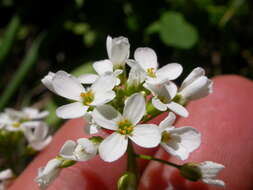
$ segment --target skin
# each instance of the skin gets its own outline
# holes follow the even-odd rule
[[[239,189],[246,190],[253,190],[253,172],[252,168],[253,158],[253,103],[252,99],[253,95],[253,82],[238,76],[221,76],[214,79],[214,93],[203,99],[191,102],[187,107],[190,114],[189,118],[179,118],[175,125],[176,127],[187,126],[192,126],[197,129],[202,133],[202,143],[199,149],[192,153],[188,160],[183,162],[200,162],[209,160],[221,163],[227,167],[219,174],[218,178],[224,180],[226,184],[225,190],[235,190]],[[105,163],[98,156],[87,162],[81,162],[69,168],[63,170],[58,178],[49,186],[48,190],[54,190],[58,189],[65,190],[73,189],[77,190],[81,189],[98,190],[111,190],[116,189],[116,184],[117,180],[126,169],[126,158],[125,156],[115,162],[109,163]],[[85,124],[82,119],[75,119],[67,122],[56,134],[51,144],[43,151],[36,158],[13,184],[9,189],[12,190],[19,190],[22,186],[27,190],[35,190],[39,188],[33,180],[37,174],[37,169],[46,164],[48,160],[56,156],[62,145],[67,139],[77,139],[81,137],[88,137],[84,134],[83,127]],[[217,190],[222,188],[213,186],[209,186],[199,182],[190,182],[179,175],[178,171],[172,168],[153,161],[149,162],[139,162],[140,171],[142,174],[139,190],[165,190],[169,185],[173,185],[174,189],[179,190]],[[138,153],[153,155],[179,164],[184,163],[176,158],[168,155],[162,148],[150,149],[145,149],[137,148]],[[156,118],[152,122],[158,123],[166,116],[164,114]],[[107,133],[101,133],[103,137]]]

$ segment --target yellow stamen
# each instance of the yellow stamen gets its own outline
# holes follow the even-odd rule
[[[171,133],[166,132],[165,130],[162,134],[162,140],[161,141],[165,143],[168,143],[172,138],[170,134]]]
[[[17,128],[20,127],[21,123],[19,122],[13,122],[13,127]]]
[[[131,122],[126,119],[124,119],[122,120],[117,123],[119,128],[118,131],[119,133],[123,135],[127,135],[132,133],[134,127]]]
[[[156,78],[155,68],[148,68],[147,70],[147,74],[149,77]]]
[[[83,92],[79,95],[83,98],[83,103],[84,105],[88,105],[93,102],[94,98],[94,93],[90,90],[84,93]]]

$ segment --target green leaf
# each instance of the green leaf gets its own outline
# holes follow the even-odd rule
[[[145,32],[146,32],[146,34],[150,35],[156,33],[157,33],[161,30],[161,26],[159,21],[156,21],[154,22],[148,26]]]
[[[75,76],[79,76],[83,74],[94,73],[95,73],[95,72],[92,66],[91,62],[87,62],[89,63],[84,63],[84,64],[78,67],[71,72],[71,74]]]
[[[166,45],[178,48],[185,49],[189,49],[193,47],[196,43],[198,40],[198,33],[195,27],[186,21],[181,13],[170,11],[168,11],[162,15],[160,22],[160,37],[161,39]]]

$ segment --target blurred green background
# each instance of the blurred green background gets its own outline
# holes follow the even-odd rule
[[[253,79],[253,2],[244,0],[164,0],[156,1],[140,0],[136,1],[110,0],[105,1],[97,0],[66,0],[56,1],[26,0],[22,1],[14,0],[0,0],[0,66],[1,70],[0,81],[0,110],[9,107],[19,108],[23,106],[36,104],[37,107],[52,110],[48,122],[53,126],[59,126],[59,120],[54,116],[55,109],[61,100],[51,94],[40,82],[41,78],[50,71],[64,70],[78,75],[90,71],[90,62],[107,58],[105,46],[106,36],[111,35],[112,37],[123,36],[128,37],[131,45],[131,58],[136,48],[146,46],[153,48],[157,52],[160,65],[172,62],[180,62],[184,67],[184,73],[179,80],[183,79],[194,67],[203,66],[206,70],[209,77],[222,74],[238,74]]]

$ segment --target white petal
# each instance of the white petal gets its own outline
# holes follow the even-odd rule
[[[82,116],[87,112],[88,108],[88,106],[84,106],[83,104],[79,102],[74,102],[76,103],[72,103],[64,105],[58,108],[57,107],[56,114],[57,116],[64,119],[77,118],[81,117]]]
[[[74,153],[73,153],[77,161],[86,161],[92,158],[96,155],[97,151],[97,146],[94,146],[96,145],[92,143],[89,139],[85,138],[81,138],[77,140],[77,144],[78,143],[74,151]]]
[[[100,75],[102,75],[109,72],[110,73],[114,72],[113,71],[113,65],[111,61],[107,59],[105,60],[98,61],[93,63],[93,67],[96,72]]]
[[[130,68],[132,69],[130,70],[128,78],[127,83],[129,86],[134,86],[138,87],[142,82],[144,82],[146,75],[144,71],[143,73],[143,71],[133,67],[134,68]]]
[[[99,106],[109,102],[114,99],[115,95],[115,92],[111,90],[112,91],[108,91],[103,93],[96,93],[94,97],[94,99],[90,105],[93,106]]]
[[[3,181],[11,178],[14,177],[13,173],[11,169],[6,169],[0,172],[0,180]]]
[[[41,81],[47,88],[53,92],[55,92],[52,84],[52,80],[55,75],[55,73],[51,72],[50,72],[42,79],[41,80]]]
[[[36,180],[39,185],[41,189],[46,189],[49,184],[57,177],[60,171],[59,167],[62,162],[61,160],[55,159],[51,159],[47,164],[45,168],[41,168],[39,169],[39,173],[36,179]]]
[[[159,129],[162,131],[164,131],[164,129],[171,127],[173,126],[171,125],[175,122],[176,118],[176,115],[174,114],[175,113],[169,112],[168,116],[162,121],[161,121],[159,125]]]
[[[128,139],[127,137],[116,132],[115,132],[103,140],[99,147],[99,152],[100,156],[104,161],[108,162],[112,162],[120,158],[126,151],[128,143]]]
[[[135,59],[142,68],[146,71],[150,68],[154,68],[156,70],[158,66],[157,58],[156,54],[154,50],[150,48],[139,48],[135,50],[134,57]]]
[[[166,111],[167,109],[167,105],[163,103],[158,99],[154,97],[152,99],[152,105],[157,109],[161,111]]]
[[[106,46],[108,57],[111,58],[111,54],[112,44],[112,37],[108,35],[106,41]]]
[[[161,139],[161,134],[157,126],[153,124],[144,124],[140,125],[137,125],[134,129],[131,136],[128,137],[138,145],[142,147],[148,148],[155,147],[160,143]]]
[[[167,106],[170,110],[183,117],[188,117],[189,114],[187,110],[183,106],[179,104],[174,102],[169,102],[171,103],[167,104]]]
[[[100,77],[92,84],[91,88],[93,92],[98,93],[103,93],[107,91],[111,91],[114,87],[116,84],[116,77],[111,74],[108,74],[104,75]]]
[[[201,76],[183,89],[180,93],[183,97],[184,98],[188,100],[193,100],[201,98],[206,96],[212,92],[212,81],[205,76]]]
[[[104,105],[96,107],[94,111],[92,112],[92,116],[95,122],[100,126],[107,129],[116,130],[118,129],[117,123],[121,117],[120,113],[111,106],[109,105]]]
[[[225,168],[224,165],[210,161],[207,161],[203,162],[199,164],[199,168],[201,169],[203,179],[204,178],[212,178],[216,177],[216,176],[221,170]]]
[[[92,84],[93,83],[98,79],[98,75],[94,74],[85,74],[81,75],[78,77],[79,81],[83,84]]]
[[[69,140],[67,140],[62,147],[60,151],[59,155],[65,159],[70,160],[75,160],[75,158],[73,154],[74,151],[76,146],[77,145],[75,141]]]
[[[171,130],[168,130],[169,134],[170,134],[172,139],[168,142],[165,144],[166,143],[162,143],[162,145],[165,149],[166,151],[175,156],[176,156],[182,160],[184,160],[188,158],[190,153],[197,149],[200,145],[201,141],[201,134],[195,129],[191,127],[183,127],[179,128],[175,128]]]
[[[180,91],[184,89],[185,87],[189,85],[195,80],[200,77],[205,75],[205,72],[203,68],[199,67],[198,67],[194,69],[185,79],[182,83],[180,90]]]
[[[176,96],[177,92],[177,86],[172,82],[168,82],[163,86],[166,88],[168,95],[169,93],[169,98],[170,100],[174,98]]]
[[[133,125],[137,124],[142,118],[146,111],[146,107],[145,100],[142,94],[140,93],[135,93],[126,99],[124,108],[123,113],[123,117],[130,120],[131,121]]]
[[[86,126],[84,128],[85,133],[90,134],[95,134],[99,132],[100,128],[95,122],[93,118],[92,117],[91,112],[87,112],[84,116],[84,118],[86,121]]]
[[[110,60],[113,64],[114,65],[121,65],[125,63],[129,56],[129,52],[130,46],[129,42],[127,38],[120,36],[122,37],[113,38],[111,41],[108,37],[108,49],[107,49]]]
[[[157,77],[158,78],[162,81],[173,80],[179,77],[181,74],[183,70],[182,66],[180,64],[174,63],[170,63],[172,64],[168,64],[159,69],[158,69],[156,73]]]
[[[46,146],[50,144],[52,140],[52,136],[48,136],[47,138],[42,140],[43,141],[39,141],[31,142],[30,145],[34,150],[40,151],[46,147]]]
[[[203,182],[207,184],[214,185],[222,187],[225,187],[225,185],[224,181],[216,179],[202,179]]]
[[[61,71],[58,71],[52,81],[53,87],[57,94],[63,97],[70,99],[79,101],[80,100],[81,100],[80,94],[85,91],[84,87],[83,87],[79,81],[79,80],[74,77],[70,76],[66,76],[65,72]]]

